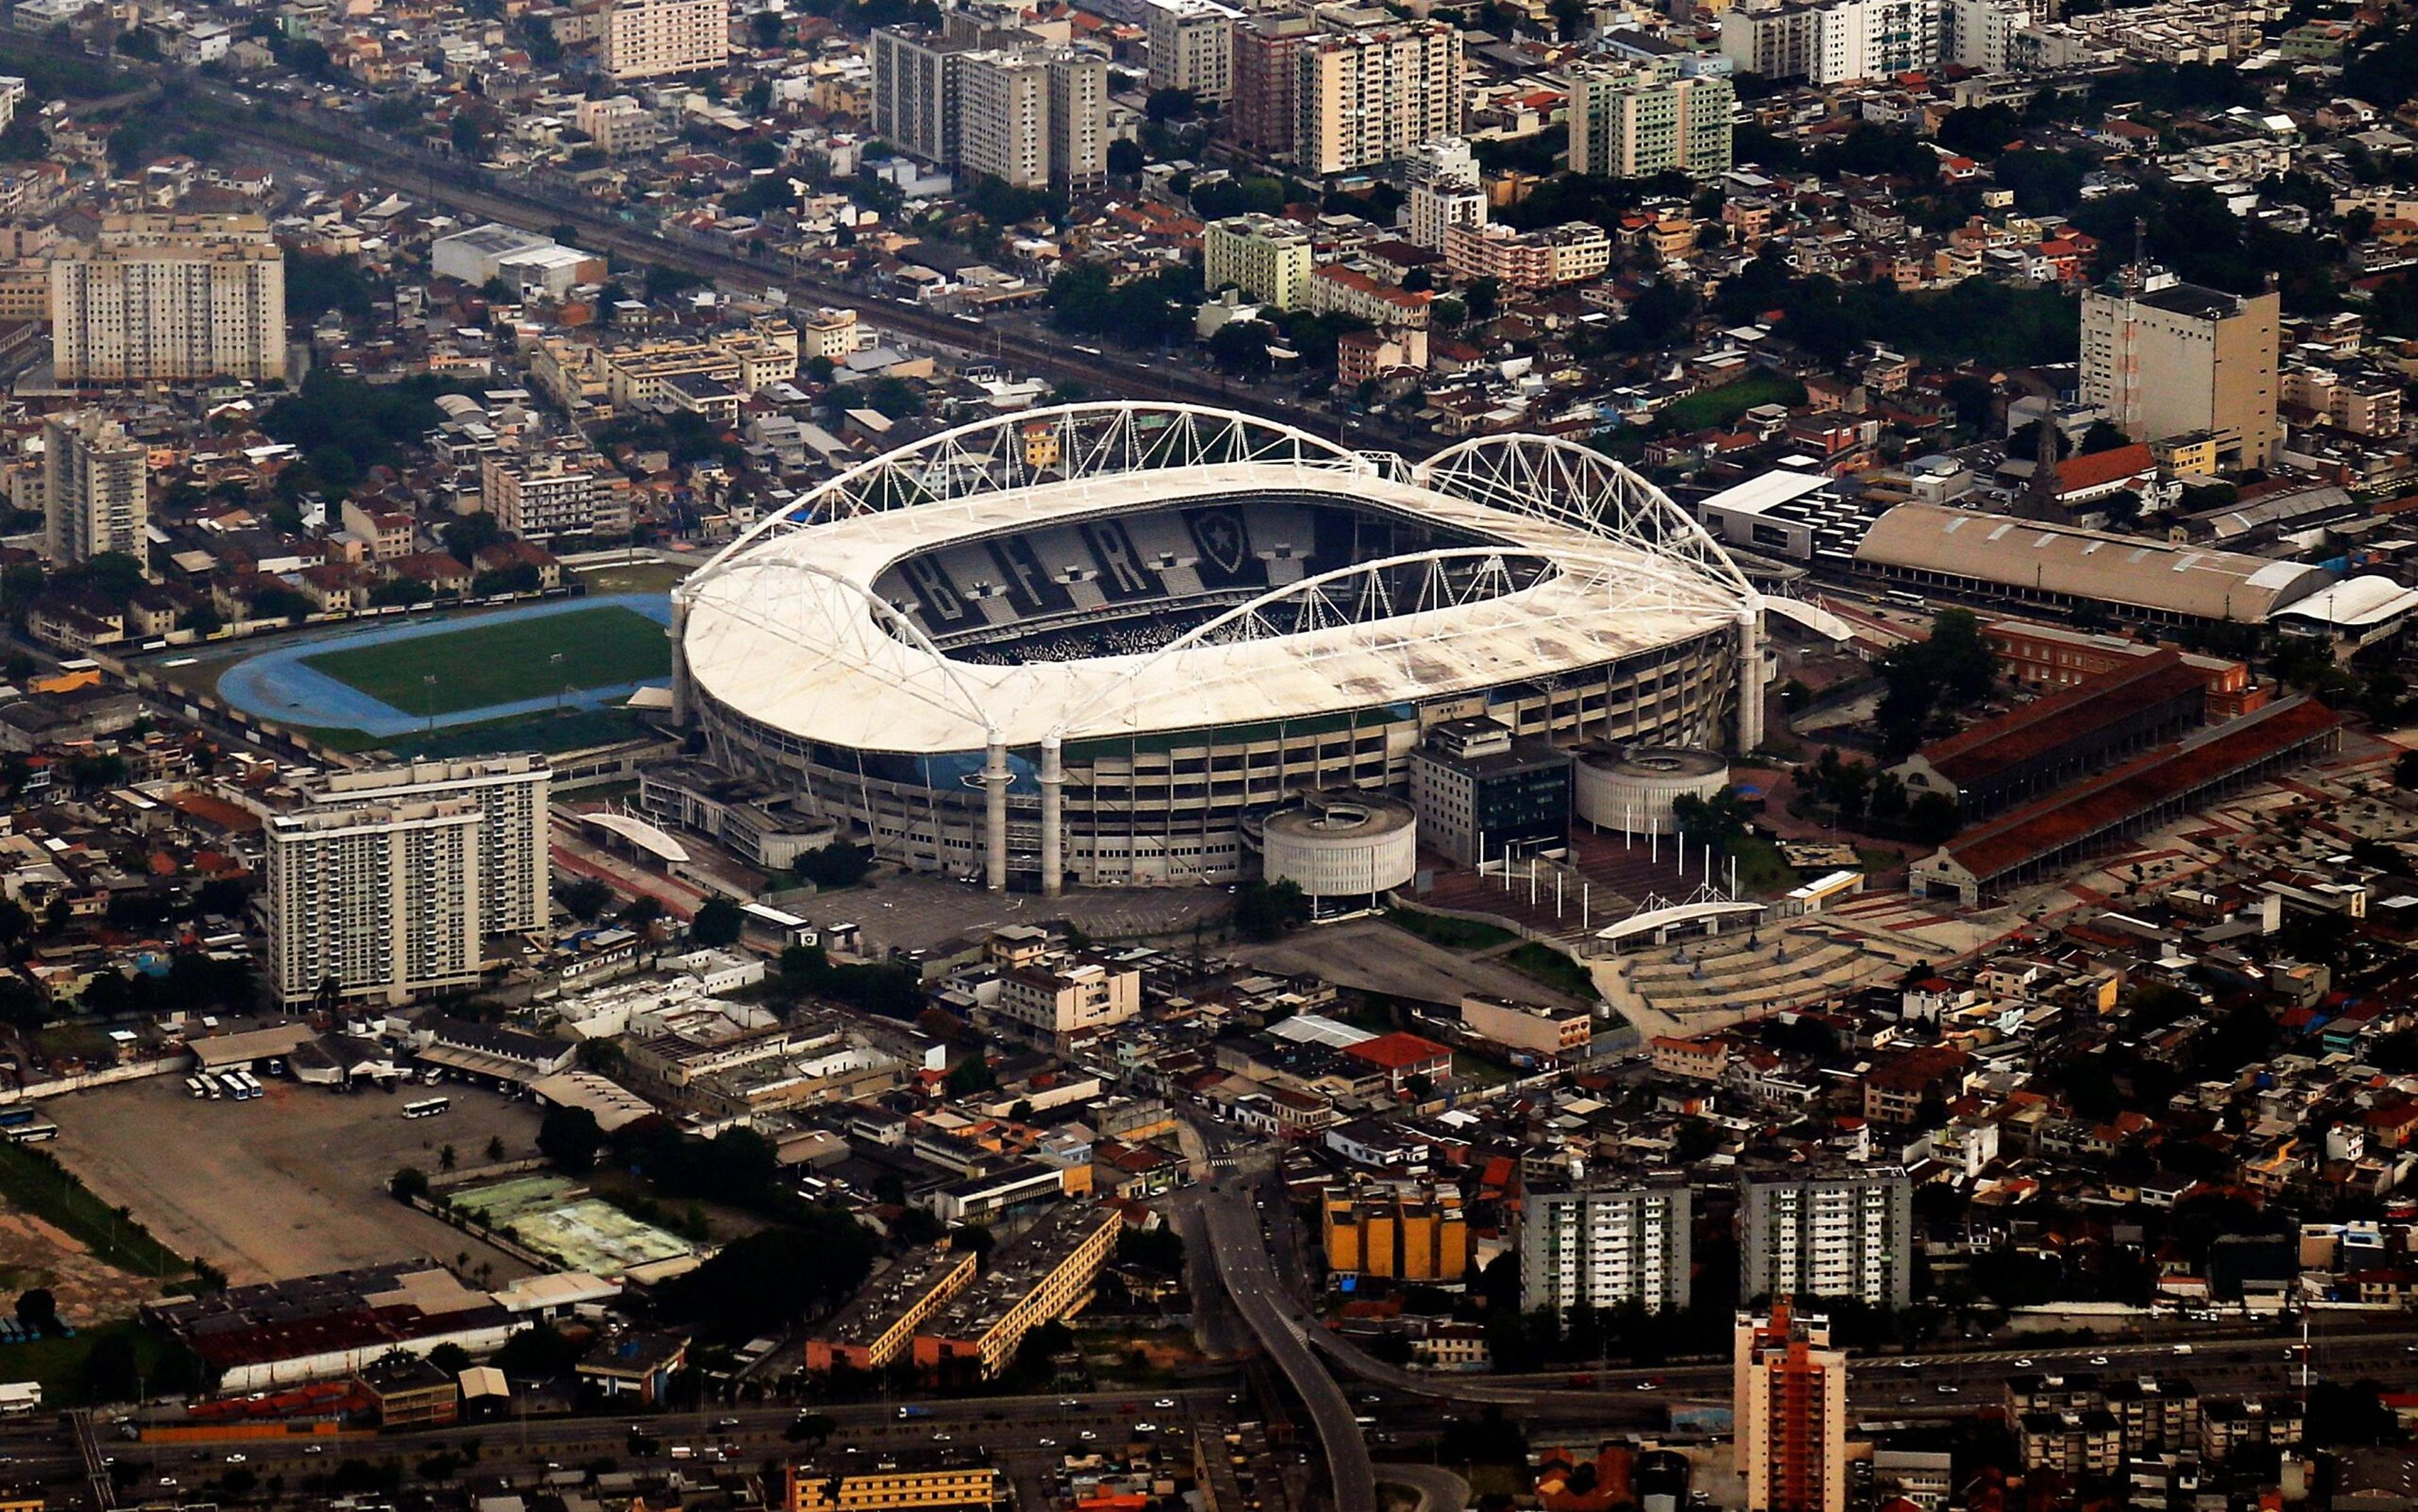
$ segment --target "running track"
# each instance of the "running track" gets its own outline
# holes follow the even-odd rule
[[[305,664],[306,659],[341,649],[414,640],[513,619],[532,619],[607,606],[629,608],[669,626],[671,605],[664,594],[627,593],[567,598],[472,616],[423,615],[294,639],[240,662],[221,676],[216,692],[223,701],[242,712],[281,725],[318,728],[359,730],[373,737],[393,737],[431,726],[426,716],[406,712]],[[436,714],[432,725],[439,728],[554,710],[559,699],[552,695]],[[668,681],[660,679],[571,692],[560,699],[564,706],[593,710],[624,699],[640,688]]]

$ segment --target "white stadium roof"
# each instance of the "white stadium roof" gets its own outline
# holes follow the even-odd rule
[[[750,531],[693,577],[681,592],[682,667],[691,688],[763,725],[842,748],[919,754],[1196,728],[1416,702],[1599,664],[1733,625],[1758,597],[1698,524],[1625,469],[1585,448],[1538,437],[1492,437],[1451,449],[1416,469],[1388,455],[1354,452],[1275,422],[1178,405],[1080,405],[984,421],[865,465]],[[1333,494],[1338,503],[1397,511],[1491,543],[1393,558],[1415,573],[1429,559],[1490,578],[1486,594],[1382,617],[1353,618],[1341,605],[1369,585],[1366,562],[1271,589],[1155,651],[1005,666],[950,658],[874,586],[895,562],[963,539],[1261,492]]]

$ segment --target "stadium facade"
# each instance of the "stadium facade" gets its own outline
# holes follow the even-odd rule
[[[1259,819],[1307,789],[1406,790],[1410,756],[1431,725],[1478,714],[1562,743],[1754,746],[1761,739],[1762,600],[1716,542],[1660,492],[1596,451],[1560,439],[1511,435],[1464,442],[1416,466],[1389,453],[1357,451],[1266,419],[1186,405],[1121,402],[1024,412],[949,431],[862,465],[758,523],[692,576],[675,595],[676,707],[721,764],[797,786],[808,807],[896,863],[1002,887],[1218,883],[1245,875]]]

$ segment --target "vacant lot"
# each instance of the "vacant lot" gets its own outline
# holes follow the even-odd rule
[[[666,676],[671,671],[670,648],[662,624],[631,609],[615,606],[507,619],[440,634],[355,647],[303,658],[303,664],[406,713],[439,715],[545,696],[561,691],[609,688]]]
[[[266,1280],[421,1255],[449,1260],[467,1250],[474,1263],[491,1261],[497,1280],[528,1273],[528,1267],[386,1196],[382,1184],[402,1165],[437,1170],[441,1146],[451,1144],[464,1167],[483,1163],[489,1138],[499,1138],[511,1158],[531,1154],[539,1117],[532,1105],[449,1085],[453,1109],[444,1117],[406,1122],[400,1110],[412,1094],[339,1093],[283,1081],[266,1080],[267,1096],[243,1103],[192,1100],[177,1077],[161,1077],[48,1100],[42,1107],[63,1132],[50,1150],[102,1200],[125,1207],[170,1249],[208,1260],[237,1282]]]

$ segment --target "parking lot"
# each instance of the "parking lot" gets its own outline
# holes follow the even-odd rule
[[[340,1093],[264,1077],[265,1096],[242,1102],[193,1100],[180,1077],[163,1077],[50,1099],[41,1106],[62,1134],[48,1149],[104,1200],[126,1208],[171,1249],[208,1260],[237,1282],[260,1281],[417,1256],[451,1260],[467,1249],[473,1264],[492,1262],[495,1282],[528,1273],[528,1267],[387,1196],[384,1182],[403,1165],[437,1172],[441,1147],[451,1144],[464,1168],[485,1163],[488,1140],[500,1137],[509,1159],[530,1155],[540,1115],[534,1106],[467,1087]],[[404,1104],[443,1092],[452,1108],[441,1117],[405,1120]]]

